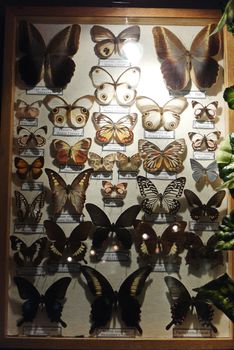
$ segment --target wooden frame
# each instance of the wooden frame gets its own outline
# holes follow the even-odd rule
[[[0,209],[1,236],[0,253],[1,268],[0,273],[1,286],[0,313],[0,347],[5,349],[9,348],[16,349],[20,348],[61,349],[67,350],[74,349],[84,350],[88,349],[103,350],[115,349],[122,350],[127,348],[132,349],[140,349],[144,347],[145,350],[158,349],[203,349],[232,350],[234,346],[234,337],[219,339],[214,338],[210,339],[174,339],[170,340],[160,339],[114,339],[77,338],[73,337],[59,338],[50,338],[7,336],[7,314],[8,286],[8,261],[9,241],[8,237],[10,210],[12,205],[10,196],[12,165],[12,142],[14,93],[15,69],[13,64],[15,55],[15,36],[17,19],[36,19],[43,17],[44,22],[48,23],[59,20],[63,23],[111,23],[123,23],[127,17],[129,24],[140,23],[148,24],[201,25],[219,21],[220,15],[219,11],[213,10],[149,9],[129,8],[26,8],[8,8],[6,16],[4,67],[1,129],[1,164]],[[224,86],[231,86],[234,81],[234,40],[231,34],[224,30]],[[227,109],[226,114],[229,125],[229,130],[234,130],[234,112]],[[232,265],[229,272],[233,276],[233,260],[231,256]],[[234,201],[230,199],[229,208],[233,208]]]

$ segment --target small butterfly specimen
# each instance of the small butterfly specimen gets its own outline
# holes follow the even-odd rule
[[[23,100],[19,99],[18,98],[15,104],[14,103],[14,108],[16,112],[15,115],[16,118],[20,119],[24,118],[33,119],[39,116],[40,112],[40,108],[43,102],[43,101],[40,100],[32,102],[33,103],[28,103]]]
[[[189,132],[188,135],[190,139],[192,142],[192,146],[195,151],[205,150],[206,149],[209,151],[215,151],[217,148],[217,142],[220,137],[221,133],[220,131],[214,131],[216,132],[211,132],[206,135],[194,132]]]
[[[45,137],[42,135],[41,136],[41,131],[43,131],[45,135],[46,133],[47,135],[47,126],[43,126],[33,131],[31,131],[24,127],[18,126],[17,129],[17,134],[22,134],[18,137],[17,141],[19,146],[22,147],[43,147],[41,146],[45,145],[46,141]],[[24,134],[23,135],[21,131],[23,131]]]
[[[124,172],[138,172],[142,162],[141,158],[139,153],[133,154],[132,156],[128,156],[123,153],[119,152],[117,152],[117,159],[116,163],[119,170],[119,171]]]
[[[117,53],[121,56],[124,56],[124,52],[123,49],[125,44],[130,43],[135,43],[139,41],[140,37],[140,26],[131,26],[127,28],[122,31],[116,36],[107,28],[97,25],[96,25],[91,28],[90,32],[92,41],[96,43],[94,47],[95,54],[101,59],[106,59],[113,55]]]
[[[203,179],[206,178],[211,182],[215,182],[219,175],[218,174],[218,166],[216,162],[216,161],[211,162],[207,167],[205,167],[200,163],[194,159],[190,159],[190,161],[191,167],[193,171],[192,175],[195,182],[198,182]]]
[[[42,173],[42,169],[44,165],[44,157],[41,156],[37,158],[30,164],[22,158],[16,156],[14,160],[15,166],[17,168],[16,173],[21,180],[23,180],[27,178],[28,177],[34,179],[34,180],[39,178],[40,177]]]
[[[19,25],[19,39],[18,44],[21,55],[17,63],[19,74],[21,79],[25,84],[26,86],[33,87],[39,83],[43,77],[47,88],[64,88],[70,81],[75,70],[75,63],[71,58],[77,51],[79,46],[80,26],[76,24],[66,27],[56,34],[50,41],[47,46],[40,32],[33,24],[26,21],[21,21]]]
[[[174,180],[168,184],[163,193],[159,193],[156,187],[151,180],[143,176],[137,176],[137,180],[141,195],[143,196],[143,200],[141,204],[143,210],[148,214],[158,213],[160,209],[161,210],[165,211],[172,215],[174,215],[178,212],[180,208],[180,204],[177,199],[181,197],[183,192],[184,187],[186,182],[186,177],[181,177]]]
[[[94,172],[110,172],[114,169],[113,168],[115,161],[116,155],[115,153],[111,153],[103,157],[93,152],[89,152],[88,157],[88,161],[89,165],[93,168]]]
[[[83,128],[86,124],[89,118],[89,111],[92,107],[94,102],[94,96],[88,95],[83,96],[74,101],[72,104],[70,104],[60,96],[51,95],[47,95],[43,102],[46,107],[50,112],[49,114],[49,118],[55,127],[59,127],[61,128],[67,126],[73,128]]]
[[[162,150],[155,144],[149,141],[142,139],[138,140],[138,147],[140,155],[143,160],[143,166],[145,170],[150,173],[154,173],[160,170],[164,169],[171,172],[178,172],[182,170],[183,166],[183,157],[186,150],[186,145],[184,139],[179,139],[174,141],[170,143]]]
[[[194,110],[194,117],[198,120],[209,120],[214,121],[216,117],[216,114],[218,106],[218,101],[214,101],[204,106],[202,103],[192,100],[191,103]]]
[[[213,195],[211,197],[206,204],[203,204],[200,199],[193,191],[186,189],[185,188],[184,193],[184,194],[187,200],[188,204],[191,208],[190,213],[192,219],[195,220],[199,220],[204,217],[208,218],[212,221],[216,220],[218,218],[219,214],[218,210],[215,208],[219,208],[221,205],[226,193],[225,193],[224,189],[217,192]]]
[[[52,154],[53,152],[56,159],[56,160],[59,165],[65,165],[69,164],[81,166],[87,161],[88,157],[88,151],[91,146],[92,140],[91,138],[87,138],[80,140],[77,142],[72,146],[71,146],[66,142],[62,140],[56,139],[53,140],[51,145],[52,147]]]
[[[54,222],[49,220],[44,220],[44,226],[50,243],[49,248],[49,262],[58,262],[63,259],[67,262],[73,261],[77,262],[83,260],[86,264],[85,256],[87,249],[86,245],[83,243],[88,237],[89,232],[91,231],[92,223],[90,222],[82,222],[72,230],[69,237],[67,237],[61,227]]]
[[[170,296],[171,300],[171,313],[172,321],[166,326],[166,330],[170,329],[172,325],[181,325],[184,321],[189,311],[195,308],[197,315],[197,317],[202,326],[211,328],[214,333],[217,333],[217,329],[212,323],[214,312],[211,303],[202,297],[201,293],[198,293],[195,297],[191,297],[188,291],[182,282],[175,278],[171,276],[165,276],[164,279],[169,291]]]
[[[20,277],[14,277],[14,281],[18,289],[19,294],[22,299],[26,300],[22,305],[22,318],[17,322],[17,326],[21,326],[25,322],[33,322],[37,314],[39,307],[45,307],[47,315],[51,322],[61,323],[62,327],[67,327],[65,322],[61,319],[62,314],[63,306],[61,302],[65,297],[66,292],[69,285],[71,281],[71,277],[65,277],[60,279],[55,282],[48,288],[44,294],[40,294],[36,288],[29,281],[24,278]]]
[[[214,35],[210,36],[216,25],[214,24],[209,24],[202,29],[194,38],[191,45],[190,50],[187,50],[177,36],[167,28],[157,26],[153,28],[153,34],[156,51],[158,56],[161,61],[161,70],[168,89],[178,91],[185,89],[188,85],[191,79],[200,90],[205,90],[215,84],[217,80],[219,70],[219,66],[217,62],[213,57],[218,54],[221,46],[220,36],[218,33]]]
[[[17,217],[20,222],[24,222],[37,223],[39,222],[42,216],[42,214],[41,210],[44,206],[45,198],[45,191],[40,192],[33,200],[30,204],[25,197],[21,192],[17,191],[15,191],[15,201],[17,212]]]
[[[114,141],[120,144],[127,145],[132,143],[134,138],[134,134],[133,134],[132,130],[136,124],[137,120],[137,114],[133,113],[120,118],[117,122],[112,121],[112,119],[107,116],[103,114],[97,113],[93,113],[92,120],[96,129],[96,141],[101,144],[106,144],[112,141]]]
[[[107,198],[124,199],[126,196],[127,192],[127,188],[128,184],[126,183],[119,183],[115,185],[114,185],[109,181],[102,181],[102,185],[103,187],[101,190],[101,191],[103,198]]]
[[[128,208],[123,212],[119,216],[115,223],[111,223],[108,217],[102,209],[94,204],[88,202],[85,206],[89,214],[93,224],[97,227],[96,228],[93,234],[92,246],[92,250],[94,253],[98,250],[105,248],[110,233],[115,233],[116,246],[127,250],[131,248],[132,242],[131,232],[126,227],[130,228],[133,224],[137,216],[141,209],[140,205],[134,205]]]
[[[96,89],[94,93],[97,103],[101,105],[108,105],[115,99],[118,104],[122,106],[131,106],[135,101],[136,96],[137,92],[135,88],[137,87],[140,77],[140,68],[136,67],[132,67],[127,69],[115,80],[110,73],[103,68],[98,66],[93,66],[89,74],[93,84]]]
[[[141,302],[136,298],[143,292],[145,285],[145,281],[153,269],[149,266],[142,267],[130,274],[123,282],[120,287],[118,292],[114,291],[108,280],[98,271],[88,266],[81,266],[81,271],[86,279],[90,291],[95,298],[91,306],[91,323],[90,334],[91,334],[100,327],[106,327],[107,324],[111,319],[113,311],[117,309],[117,304],[120,311],[121,319],[127,327],[135,328],[142,335],[142,330],[140,326]]]
[[[37,266],[40,264],[44,257],[44,253],[47,243],[47,238],[45,237],[40,238],[35,241],[29,246],[28,246],[19,238],[13,235],[10,236],[11,246],[11,250],[15,251],[14,256],[14,260],[18,267],[19,266],[25,266],[29,265],[33,266]]]
[[[47,168],[46,167],[45,171],[48,177],[50,187],[52,192],[53,202],[53,211],[54,215],[60,214],[66,204],[69,203],[75,210],[77,214],[82,214],[83,209],[86,197],[85,193],[88,187],[89,183],[89,179],[93,171],[92,168],[87,169],[78,174],[72,182],[71,184],[67,184],[64,180],[58,173],[51,169]]]
[[[182,97],[176,97],[165,103],[163,107],[159,106],[155,101],[149,98],[142,96],[136,98],[136,105],[142,114],[142,122],[144,129],[150,131],[154,131],[158,130],[162,125],[166,131],[170,131],[175,130],[178,126],[180,122],[180,114],[185,110],[188,105],[186,98]]]

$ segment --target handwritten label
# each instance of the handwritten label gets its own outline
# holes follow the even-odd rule
[[[215,127],[215,126],[214,122],[210,121],[202,121],[194,120],[193,123],[193,128],[204,129],[214,129]]]
[[[42,276],[46,275],[46,272],[43,266],[36,266],[38,267],[32,266],[19,266],[17,267],[16,268],[16,275],[31,276]]]
[[[205,152],[199,151],[194,151],[193,155],[194,157],[194,159],[201,160],[214,160],[215,158],[215,152],[203,151]]]
[[[32,148],[20,148],[19,152],[20,156],[27,157],[35,157],[44,156],[44,149]]]
[[[23,233],[21,234],[27,233],[36,234],[40,233],[44,233],[44,226],[40,224],[31,224],[33,225],[25,224],[15,224],[14,229],[14,233]]]
[[[116,105],[112,104],[114,105],[100,106],[100,112],[107,113],[121,113],[126,114],[130,112],[130,108],[129,107],[125,107],[118,105]]]
[[[136,334],[136,330],[133,328],[98,328],[96,331],[96,336],[102,338],[135,338]]]
[[[155,174],[147,173],[146,172],[146,177],[150,179],[167,180],[175,180],[177,178],[177,174],[175,173],[169,173],[165,171],[162,171],[158,172],[153,173]]]
[[[21,119],[20,120],[19,125],[22,126],[38,126],[38,119],[34,118],[23,118]]]
[[[84,135],[84,129],[82,128],[78,129],[74,129],[66,127],[61,128],[57,127],[54,127],[53,130],[53,135],[56,136],[68,136],[66,137],[72,136],[83,137]]]
[[[147,221],[157,223],[163,223],[174,222],[175,220],[175,216],[172,215],[167,213],[161,213],[149,214],[145,213],[144,216],[144,220]]]
[[[95,180],[112,180],[112,172],[93,172],[91,175],[90,179]]]
[[[75,214],[73,215],[69,213],[63,213],[58,216],[56,214],[56,221],[60,223],[78,223],[83,221],[83,215]]]
[[[124,179],[131,180],[131,179],[135,180],[139,172],[138,171],[134,171],[130,172],[129,170],[129,172],[125,171],[120,171],[119,169],[118,174],[118,179]]]
[[[47,94],[54,95],[63,95],[63,91],[62,88],[56,88],[52,90],[46,87],[42,86],[37,86],[35,87],[26,91],[27,95],[49,95]]]
[[[43,190],[43,183],[41,182],[26,182],[22,183],[21,189],[27,191],[42,190]]]
[[[131,66],[131,63],[126,59],[100,59],[99,62],[99,66],[104,67],[127,67]]]
[[[176,338],[208,338],[212,337],[212,333],[211,329],[207,328],[208,329],[197,329],[175,328],[174,326],[173,331],[173,337]]]
[[[173,92],[175,91],[169,91],[169,95],[172,96],[183,96],[187,98],[200,99],[205,99],[206,97],[205,92],[199,91],[194,91],[186,90],[182,90],[184,91],[179,91]]]
[[[199,231],[218,231],[219,229],[219,222],[198,222],[190,221],[189,224],[189,228],[190,230]]]
[[[110,144],[103,145],[102,150],[105,151],[119,151],[124,152],[126,151],[126,147],[123,145],[121,145],[117,143],[108,143]]]
[[[30,326],[24,326],[23,329],[23,335],[26,336],[61,336],[62,334],[62,328],[58,326],[44,326],[40,325],[36,326],[37,325],[32,325]]]
[[[173,131],[159,130],[154,132],[144,131],[144,137],[150,139],[174,139],[175,137],[175,132]]]

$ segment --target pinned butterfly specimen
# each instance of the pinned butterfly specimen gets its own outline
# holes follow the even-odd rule
[[[45,191],[40,192],[33,200],[30,204],[28,201],[22,193],[18,191],[14,191],[15,197],[15,201],[17,212],[17,217],[20,222],[26,222],[37,223],[41,220],[42,214],[41,210],[44,206],[45,200]]]
[[[94,172],[111,172],[113,168],[115,161],[116,155],[115,153],[111,153],[103,157],[102,157],[97,154],[93,152],[89,152],[88,157],[88,161],[89,165],[93,168]]]
[[[50,41],[47,46],[38,29],[33,24],[26,21],[21,21],[19,25],[19,33],[18,44],[21,55],[17,63],[21,80],[25,83],[26,86],[33,87],[39,83],[43,77],[47,88],[63,88],[70,82],[75,70],[75,63],[71,58],[77,51],[79,46],[80,26],[76,24],[66,27],[57,33]]]
[[[94,253],[98,250],[105,249],[106,247],[108,238],[110,233],[115,234],[115,240],[117,244],[113,245],[127,250],[131,248],[132,242],[131,232],[127,228],[132,226],[137,216],[141,209],[140,205],[134,205],[128,208],[123,212],[119,216],[115,223],[111,223],[108,217],[102,209],[94,204],[88,202],[85,206],[89,214],[93,224],[97,227],[96,228],[93,234],[92,246],[92,250]]]
[[[15,165],[16,169],[17,167],[16,173],[21,180],[23,180],[27,178],[28,177],[33,179],[37,179],[41,176],[42,172],[42,169],[44,165],[44,157],[41,156],[37,158],[30,164],[26,161],[23,159],[19,157],[15,157],[14,161]]]
[[[191,167],[193,171],[192,175],[195,182],[198,182],[205,177],[211,182],[215,182],[219,175],[218,174],[218,166],[216,162],[216,161],[211,162],[207,167],[205,167],[200,163],[194,159],[190,159],[190,161]]]
[[[121,56],[124,56],[123,48],[125,44],[130,43],[135,43],[139,41],[140,37],[140,26],[131,26],[127,28],[122,31],[116,36],[107,28],[100,26],[96,25],[91,28],[90,32],[92,41],[96,43],[94,50],[96,55],[101,59],[105,59],[109,58],[113,54],[117,53]]]
[[[61,319],[62,314],[63,306],[61,302],[65,297],[66,292],[69,285],[71,281],[71,277],[65,277],[60,279],[55,282],[45,291],[44,295],[39,293],[35,286],[30,282],[24,278],[20,277],[14,277],[14,281],[18,289],[19,294],[22,299],[26,300],[22,305],[22,318],[17,322],[17,326],[21,326],[25,322],[31,322],[35,319],[38,312],[38,307],[45,307],[46,313],[50,321],[53,322],[60,323],[63,328],[67,326],[65,322]]]
[[[47,126],[43,126],[39,128],[38,127],[35,131],[31,131],[24,127],[18,126],[17,129],[17,134],[21,134],[20,135],[17,140],[19,146],[22,147],[30,147],[28,146],[37,147],[43,147],[41,146],[45,145],[46,141],[45,137],[42,135],[41,136],[41,131],[43,131],[45,135],[46,133],[47,135]],[[23,131],[23,135],[22,133],[21,131]]]
[[[101,190],[102,196],[105,198],[109,198],[124,199],[126,196],[127,192],[127,188],[128,184],[126,183],[119,183],[115,185],[114,185],[109,181],[102,181],[102,185],[103,187]]]
[[[191,79],[200,90],[204,90],[211,87],[217,80],[219,70],[219,66],[217,62],[214,58],[219,52],[221,44],[219,34],[217,34],[210,36],[216,25],[214,24],[209,24],[202,29],[194,38],[191,45],[190,50],[187,50],[177,36],[167,28],[157,26],[153,28],[153,34],[155,46],[158,57],[161,61],[161,70],[168,89],[178,91],[185,89],[189,84]]]
[[[15,251],[14,256],[15,263],[19,266],[26,266],[28,265],[37,266],[40,264],[44,257],[44,253],[47,243],[47,238],[45,237],[40,238],[35,241],[29,246],[28,246],[19,238],[13,235],[10,236],[11,246],[11,250]]]
[[[55,127],[63,127],[67,126],[73,128],[83,128],[86,124],[88,120],[89,116],[89,111],[92,107],[94,102],[94,97],[90,95],[86,95],[81,97],[76,100],[70,105],[66,100],[59,96],[49,95],[45,97],[43,102],[48,110],[50,111],[49,118]]]
[[[106,144],[112,141],[114,141],[120,144],[127,145],[132,144],[134,137],[132,130],[136,124],[137,120],[137,114],[133,113],[120,118],[117,122],[115,122],[107,116],[101,113],[93,113],[92,120],[96,129],[96,141],[101,144]]]
[[[138,147],[140,155],[143,160],[143,166],[145,170],[150,173],[154,173],[160,170],[164,169],[171,172],[178,172],[182,170],[183,166],[183,157],[185,153],[186,149],[185,139],[179,139],[174,141],[170,143],[162,150],[155,144],[149,141],[143,139],[139,139],[138,143]]]
[[[212,221],[216,220],[218,218],[219,214],[218,210],[215,208],[219,208],[221,205],[226,193],[225,193],[224,189],[217,192],[213,195],[211,197],[206,204],[203,204],[200,199],[193,191],[186,189],[185,188],[184,193],[184,194],[187,200],[188,204],[191,208],[190,213],[192,219],[195,220],[199,220],[204,217],[208,218]]]
[[[207,149],[209,151],[215,151],[217,148],[217,142],[220,137],[221,133],[220,131],[213,131],[215,132],[211,132],[206,135],[194,132],[189,132],[188,135],[190,139],[192,142],[192,146],[195,151],[199,151]]]
[[[204,106],[204,105],[199,102],[192,100],[191,103],[194,110],[194,117],[198,120],[209,120],[214,121],[216,117],[216,114],[218,106],[218,101],[214,101]]]
[[[90,222],[82,222],[72,230],[69,237],[67,237],[61,227],[54,222],[49,220],[45,220],[44,225],[50,243],[49,248],[49,262],[57,262],[64,258],[66,262],[74,261],[77,262],[82,260],[87,263],[85,260],[85,256],[87,249],[86,245],[82,242],[88,238],[88,235],[91,229],[92,223]]]
[[[141,166],[142,161],[139,153],[133,154],[132,156],[128,156],[123,153],[119,152],[117,152],[117,159],[116,163],[119,170],[119,171],[126,172],[135,172],[139,171],[139,167]]]
[[[140,77],[140,68],[136,67],[132,67],[127,69],[115,80],[110,73],[103,68],[98,66],[93,66],[89,74],[93,84],[96,89],[94,93],[97,103],[101,105],[108,105],[115,99],[118,104],[122,106],[131,106],[135,101],[136,96],[137,92],[135,88],[137,87]]]
[[[155,101],[149,98],[142,96],[136,98],[136,105],[142,114],[142,123],[145,130],[151,131],[155,131],[163,126],[165,130],[170,131],[175,130],[178,126],[180,122],[180,114],[185,110],[188,105],[186,98],[182,97],[176,97],[172,99],[165,103],[163,107],[159,106]]]
[[[184,187],[186,182],[186,177],[180,177],[170,182],[165,189],[163,193],[159,193],[156,187],[151,180],[143,176],[137,176],[137,180],[141,195],[143,196],[143,200],[141,204],[143,210],[148,214],[152,214],[157,213],[161,211],[165,212],[165,211],[172,215],[174,215],[178,212],[180,208],[180,204],[177,199],[181,197],[183,192]]]
[[[153,269],[149,266],[142,267],[130,274],[122,283],[118,292],[114,291],[108,280],[98,271],[88,266],[81,266],[81,271],[86,279],[90,291],[95,298],[91,306],[91,323],[90,334],[91,334],[100,327],[106,327],[112,316],[113,311],[117,311],[117,304],[120,312],[121,319],[127,327],[134,328],[142,335],[142,330],[140,326],[141,303],[137,298],[144,290],[146,280]]]
[[[80,140],[77,142],[72,146],[71,146],[66,142],[62,140],[56,139],[53,140],[51,146],[52,144],[52,152],[53,152],[57,162],[60,165],[74,164],[79,166],[84,165],[88,158],[88,151],[91,146],[92,141],[91,138],[87,138]]]
[[[72,208],[76,211],[77,214],[82,214],[84,204],[86,197],[85,193],[89,184],[89,179],[93,170],[92,168],[87,169],[79,173],[72,182],[71,184],[67,184],[64,180],[58,173],[51,169],[47,168],[46,167],[45,171],[48,177],[50,187],[52,192],[53,204],[53,211],[54,215],[59,214],[64,208],[66,204],[70,204]]]
[[[14,103],[14,108],[16,112],[15,115],[15,117],[20,119],[23,118],[33,119],[39,116],[40,112],[40,108],[43,102],[43,101],[38,100],[31,103],[28,103],[23,100],[19,99],[18,98],[15,104]]]
[[[203,327],[207,327],[211,328],[214,333],[217,333],[217,329],[212,323],[214,311],[210,302],[203,298],[201,293],[198,293],[195,297],[191,297],[188,291],[182,282],[175,278],[171,276],[165,276],[164,279],[169,291],[171,302],[171,315],[172,321],[166,326],[166,330],[170,329],[172,325],[180,325],[184,322],[189,311],[195,308],[198,320]]]

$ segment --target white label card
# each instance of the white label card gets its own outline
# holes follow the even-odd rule
[[[78,263],[56,263],[51,263],[53,264],[48,264],[47,267],[48,272],[53,273],[68,273],[70,272],[75,273],[79,273],[80,271],[80,266],[82,266]]]
[[[215,127],[215,126],[214,122],[210,121],[202,121],[194,120],[193,123],[193,128],[202,129],[214,129]]]
[[[130,112],[130,108],[128,107],[129,106],[125,107],[118,105],[116,105],[112,104],[114,105],[100,106],[100,112],[103,113],[123,113],[125,115],[129,113]]]
[[[54,326],[45,326],[41,325],[39,326],[33,325],[31,326],[24,326],[23,329],[23,335],[26,336],[43,336],[41,337],[48,336],[61,336],[62,334],[62,328],[58,326],[52,327]]]
[[[38,126],[38,119],[36,118],[21,118],[19,124],[21,126]]]
[[[90,179],[95,180],[112,180],[112,172],[93,172],[91,175]]]
[[[173,331],[173,337],[176,338],[208,338],[212,337],[212,333],[211,329],[207,328],[208,329],[189,329],[175,328],[174,326]]]
[[[187,98],[200,99],[205,99],[206,97],[206,96],[205,92],[199,91],[194,91],[186,90],[182,90],[184,91],[179,91],[173,92],[175,91],[169,91],[169,95],[172,96],[183,96]]]
[[[99,59],[99,66],[104,67],[130,67],[131,65],[131,63],[126,59]]]
[[[46,272],[43,266],[36,266],[38,267],[32,266],[18,266],[20,267],[16,267],[16,275],[21,276],[19,275],[26,276],[42,276],[46,275]]]
[[[130,256],[129,251],[113,251],[101,253],[101,250],[99,254],[98,251],[96,256],[98,260],[105,261],[113,261],[118,262],[120,261],[127,262],[130,260]]]
[[[44,156],[44,149],[34,148],[20,148],[19,153],[20,156],[27,157],[35,157]]]
[[[40,224],[31,224],[33,225],[25,224],[15,224],[14,229],[14,233],[15,233],[29,234],[27,233],[33,234],[44,233],[44,226]]]
[[[78,223],[83,221],[83,215],[76,214],[72,215],[68,213],[64,213],[57,216],[56,217],[56,222],[61,223]]]
[[[155,174],[147,173],[146,172],[146,177],[150,179],[165,180],[175,180],[177,178],[177,174],[175,173],[169,173],[165,171],[162,171],[158,172],[153,173]]]
[[[144,220],[147,221],[157,223],[163,223],[174,222],[176,220],[175,216],[165,213],[161,213],[149,214],[145,213],[144,216]]]
[[[30,191],[44,190],[43,189],[43,182],[23,182],[21,186],[21,190]]]
[[[134,171],[130,172],[129,170],[129,172],[125,171],[120,171],[119,169],[118,174],[118,179],[122,180],[126,179],[127,180],[135,180],[139,172],[138,171]]]
[[[61,88],[57,88],[52,90],[46,87],[42,86],[37,86],[31,89],[26,90],[27,95],[59,95],[63,95],[63,90]]]
[[[105,338],[135,338],[136,334],[136,330],[133,328],[98,328],[96,331],[96,337]]]
[[[104,206],[107,207],[120,207],[124,205],[124,203],[123,199],[117,198],[103,198]]]
[[[150,139],[174,139],[175,137],[175,132],[173,131],[160,130],[152,132],[146,131],[145,129],[144,133],[144,137]]]
[[[76,174],[80,172],[84,169],[84,167],[82,164],[81,166],[77,165],[66,165],[64,166],[60,166],[59,168],[59,172],[62,173],[76,173]]]
[[[190,222],[189,223],[189,228],[190,230],[199,231],[218,231],[219,229],[219,222],[196,222],[192,221]]]
[[[118,144],[119,143],[108,143],[110,144],[103,145],[102,150],[105,151],[118,151],[125,152],[126,150],[126,146]]]
[[[215,152],[203,151],[194,151],[193,156],[194,154],[194,159],[199,160],[214,160],[215,158]]]
[[[54,127],[53,130],[53,135],[56,136],[68,136],[66,137],[72,136],[83,137],[84,135],[84,129],[82,128],[78,129],[74,129],[66,127],[61,128],[57,127]]]

